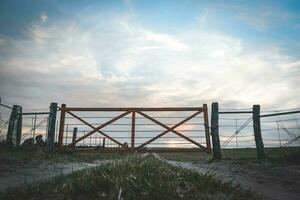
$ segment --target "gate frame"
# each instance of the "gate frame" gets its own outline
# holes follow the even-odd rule
[[[67,107],[66,104],[62,104],[60,109],[61,113],[60,118],[60,122],[58,140],[58,147],[61,148],[63,147],[64,130],[66,113],[72,116],[86,125],[93,129],[85,135],[78,138],[71,143],[66,146],[74,148],[77,143],[82,140],[97,132],[124,148],[125,150],[134,151],[134,152],[144,150],[141,148],[166,134],[169,132],[173,132],[178,136],[196,145],[202,150],[206,151],[207,153],[211,153],[211,147],[209,127],[208,113],[207,104],[203,104],[203,107],[173,107],[147,108],[143,107],[121,108],[94,108],[72,107]],[[102,131],[101,129],[129,114],[132,114],[131,127],[131,143],[130,147],[128,147]],[[135,147],[135,125],[136,114],[140,115],[160,126],[166,129],[164,131],[137,147]],[[178,131],[174,130],[176,128],[184,124],[184,123],[200,114],[203,113],[205,132],[206,143],[206,147],[191,139]],[[163,111],[167,112],[172,111],[196,111],[195,113],[173,126],[170,127],[143,112],[158,112]],[[72,112],[82,112],[93,112],[97,111],[108,112],[124,112],[97,127],[95,127]]]

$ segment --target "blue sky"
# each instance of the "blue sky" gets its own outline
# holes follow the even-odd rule
[[[109,16],[118,13],[125,13],[132,12],[140,22],[158,31],[182,31],[183,28],[192,28],[197,24],[197,20],[201,14],[209,16],[210,20],[206,27],[210,30],[220,31],[229,34],[247,39],[270,39],[274,41],[281,40],[285,42],[295,39],[299,39],[299,17],[300,3],[296,1],[212,1],[150,1],[146,1],[1,1],[1,34],[8,35],[17,35],[21,36],[25,27],[41,15],[41,13],[45,13],[52,18],[53,21],[63,18],[71,18],[76,17],[79,12],[88,15],[100,13],[105,13]]]
[[[300,2],[296,0],[292,1],[220,1],[132,0],[91,1],[27,0],[1,0],[0,5],[0,95],[3,102],[10,105],[19,104],[26,108],[48,108],[50,102],[65,103],[70,106],[102,107],[135,106],[157,107],[164,106],[200,106],[204,103],[219,101],[221,108],[248,108],[255,104],[261,104],[263,110],[300,107]]]
[[[11,104],[46,105],[51,101],[76,105],[95,106],[143,106],[148,105],[171,106],[196,106],[213,101],[219,101],[228,106],[247,106],[258,103],[268,107],[297,107],[299,102],[300,48],[300,1],[155,1],[57,1],[10,1],[0,2],[0,84],[1,97]]]

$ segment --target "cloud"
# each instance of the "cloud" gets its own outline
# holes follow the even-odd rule
[[[264,31],[268,29],[273,26],[275,26],[279,24],[285,24],[291,20],[298,19],[300,18],[299,14],[291,12],[279,7],[268,5],[263,5],[265,6],[247,7],[239,8],[238,13],[238,19],[249,25],[255,29],[259,31]]]
[[[36,105],[48,106],[51,101],[78,106],[197,106],[214,101],[220,101],[224,105],[244,106],[248,107],[255,103],[260,103],[266,106],[275,106],[285,104],[289,106],[295,106],[299,101],[299,88],[294,86],[300,82],[296,79],[290,80],[290,70],[282,66],[287,66],[295,59],[282,53],[278,47],[270,46],[263,49],[258,49],[253,45],[239,39],[216,32],[207,32],[202,29],[195,29],[176,33],[170,33],[155,31],[136,21],[131,15],[117,15],[113,17],[104,19],[103,15],[81,16],[76,19],[62,19],[53,24],[46,14],[41,20],[27,27],[27,38],[14,38],[0,37],[0,44],[4,57],[0,60],[1,96],[11,102],[25,105],[29,107]]]
[[[43,12],[42,14],[41,12],[40,19],[40,20],[42,24],[46,22],[48,20],[48,16]]]
[[[210,14],[210,10],[208,9],[203,9],[205,10],[201,13],[202,14],[198,16],[197,19],[197,20],[200,25],[200,26],[205,24],[206,23],[208,18]]]
[[[287,70],[300,69],[300,60],[298,60],[291,62],[286,64],[286,65],[283,66],[283,68]]]

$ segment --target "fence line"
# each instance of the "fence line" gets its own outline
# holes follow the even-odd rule
[[[299,145],[299,137],[300,127],[299,122],[300,118],[298,114],[300,113],[300,108],[294,108],[290,109],[272,109],[260,111],[259,119],[261,136],[264,147],[278,147],[295,146]],[[219,140],[222,144],[222,148],[239,148],[254,147],[255,138],[252,129],[255,128],[255,122],[251,123],[252,118],[245,117],[246,114],[253,114],[253,108],[223,108],[218,110],[218,115],[223,115],[217,119],[223,123],[217,125],[221,130],[221,134],[218,134]],[[36,134],[41,134],[47,137],[48,126],[47,117],[46,118],[37,114],[50,114],[49,109],[39,108],[23,108],[23,123],[22,129],[26,132],[20,136],[23,140],[31,136],[33,131],[36,131]],[[182,124],[187,127],[174,129],[175,130],[184,132],[188,137],[200,139],[206,138],[204,136],[200,136],[201,132],[205,132],[207,127],[212,133],[214,129],[213,126],[206,126],[205,123],[193,122]],[[135,126],[146,130],[135,130],[135,134],[152,134],[159,133],[165,129],[160,126],[161,129],[157,130],[150,127],[159,126],[159,124],[153,123],[147,123],[141,120],[146,120],[145,116],[136,116]],[[133,131],[125,129],[131,126],[131,116],[124,116],[123,119],[128,120],[110,124],[111,129],[102,129],[109,134],[129,134]],[[91,130],[84,128],[85,124],[81,124],[71,121],[75,118],[72,116],[66,116],[65,119],[70,120],[65,127],[65,143],[70,142],[71,137],[74,127],[82,127],[78,132],[79,135],[83,133],[87,134]],[[176,120],[184,119],[189,116],[162,116],[157,114],[151,117],[157,120],[171,120],[163,123],[167,126],[172,126],[176,125]],[[116,116],[93,116],[85,115],[79,118],[85,119],[94,120],[90,125],[99,126],[105,122],[99,119],[108,120]],[[56,119],[54,129],[55,141],[58,142],[58,135],[59,131],[58,127],[60,120]],[[1,119],[0,128],[2,130],[8,127],[10,121]],[[95,136],[81,142],[91,144],[91,140],[100,141],[101,137]],[[123,139],[129,143],[130,135],[114,136],[116,138]],[[0,106],[10,111],[14,108],[2,103],[0,98]],[[198,120],[204,119],[204,116],[194,116],[193,119]],[[136,136],[136,139],[149,138],[153,137],[147,136],[141,137]],[[199,136],[191,136],[190,133],[199,133]],[[114,130],[113,127],[124,126],[118,130]],[[176,137],[162,137],[166,139],[176,139]],[[107,144],[113,142],[106,138]],[[32,113],[36,118],[29,117]],[[204,129],[198,128],[204,125]],[[281,116],[286,116],[286,118],[281,118]],[[277,117],[275,119],[271,117]]]

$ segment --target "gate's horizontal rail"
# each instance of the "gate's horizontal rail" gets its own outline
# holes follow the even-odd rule
[[[154,153],[173,153],[194,152],[198,152],[200,153],[204,151],[199,148],[171,148],[167,147],[169,148],[155,148],[147,149],[147,148],[139,150],[139,153],[145,153],[149,152]],[[113,153],[117,152],[126,153],[131,153],[133,152],[127,149],[111,148],[109,148],[109,147],[104,150],[101,150],[101,153]],[[93,149],[95,148],[85,147],[80,147],[80,146],[75,150],[80,151],[81,151],[93,153],[98,152]]]
[[[157,126],[157,124],[143,123],[135,123],[136,126]],[[116,123],[112,124],[109,125],[113,126],[131,126],[131,124],[129,123]],[[86,126],[85,124],[73,123],[68,123],[65,125],[74,126]],[[185,125],[206,125],[203,123],[185,123]],[[177,125],[174,123],[165,123],[165,125]],[[99,123],[89,123],[92,125],[99,125]],[[231,126],[234,127],[236,126]],[[155,118],[154,116],[153,118]]]
[[[139,137],[134,137],[137,139],[153,138],[153,136],[137,136]],[[173,136],[165,136],[161,138],[165,139],[168,138],[176,139],[180,139],[180,137],[176,136],[171,137]],[[129,136],[114,136],[114,138],[118,138],[125,139],[132,138]],[[205,136],[187,136],[190,138],[205,138]],[[94,137],[90,136],[89,139],[101,139],[101,137]],[[66,136],[63,138],[73,138],[73,136]],[[245,137],[243,136],[238,136],[241,137]],[[254,135],[249,135],[252,136]],[[228,136],[223,136],[226,137]],[[247,137],[249,137],[248,135]]]
[[[205,110],[201,107],[170,107],[152,108],[141,108],[143,107],[135,108],[93,108],[71,107],[68,107],[64,108],[60,108],[66,111],[117,111],[128,111],[132,112],[145,111],[202,111]]]
[[[169,116],[165,117],[159,116],[152,116],[153,118],[162,119],[184,119],[188,117],[189,116],[183,116],[177,117]],[[87,118],[102,119],[109,119],[113,117],[114,116],[82,116],[79,118]],[[197,116],[193,118],[202,119],[205,117],[199,116]],[[123,117],[123,119],[132,119],[132,117]],[[136,119],[146,119],[143,117],[136,117]],[[67,119],[71,119],[75,117],[73,117],[64,117]]]
[[[134,132],[139,133],[153,133],[160,132],[163,130],[141,130],[139,131],[139,130]],[[125,130],[105,130],[105,132],[118,133],[129,133],[131,132],[130,130],[126,131],[128,130],[123,131]],[[203,129],[195,130],[181,129],[183,130],[176,129],[175,130],[183,132],[202,132],[206,130]],[[84,130],[81,130],[76,132],[79,132],[84,133],[84,132],[88,133],[90,131]],[[73,132],[73,130],[66,130],[68,131],[64,131],[67,132]]]

